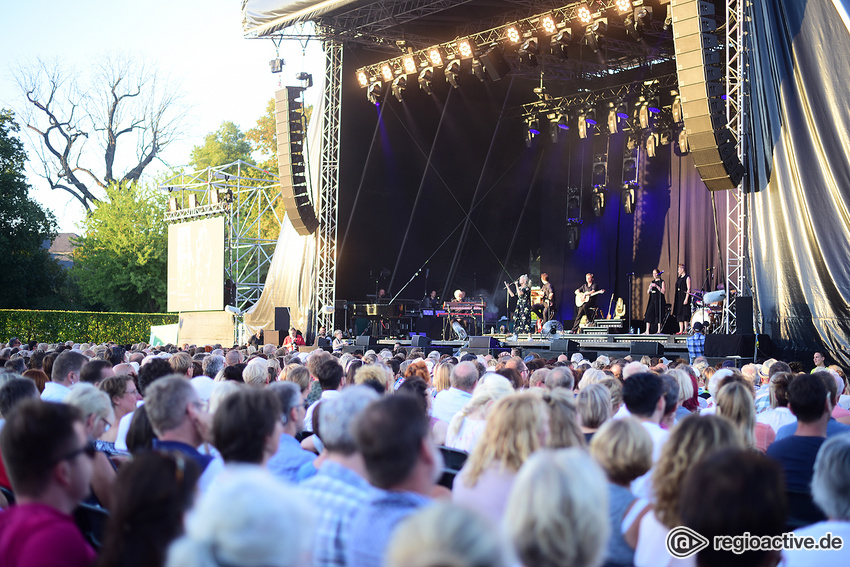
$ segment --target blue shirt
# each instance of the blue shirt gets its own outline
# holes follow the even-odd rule
[[[176,451],[194,460],[198,465],[202,474],[214,457],[200,453],[196,448],[184,443],[176,441],[161,441],[155,438],[153,441],[153,450]]]
[[[286,434],[282,434],[280,438],[278,449],[275,455],[270,458],[267,464],[267,468],[271,474],[280,479],[293,483],[297,482],[297,474],[299,469],[305,464],[313,461],[318,456],[313,453],[302,448],[300,444],[293,436]]]
[[[402,520],[430,502],[427,497],[411,492],[392,492],[384,491],[362,508],[352,520],[346,557],[346,564],[350,567],[383,567],[386,548],[396,527]]]
[[[827,423],[827,430],[826,434],[828,438],[838,434],[850,432],[850,426],[841,423],[830,417]],[[777,432],[775,441],[778,441],[787,437],[793,436],[796,432],[797,426],[796,420],[794,423],[790,423],[780,427]]]
[[[455,413],[461,410],[472,398],[472,394],[456,388],[453,387],[439,392],[435,398],[432,405],[431,416],[446,422],[450,422]]]
[[[690,359],[691,365],[697,357],[704,356],[705,342],[705,335],[697,332],[687,338],[686,341]]]
[[[355,472],[335,462],[326,461],[314,476],[301,483],[297,489],[306,497],[318,514],[316,521],[313,543],[313,564],[317,567],[333,567],[346,565],[346,552],[351,521],[355,514],[380,492]]]

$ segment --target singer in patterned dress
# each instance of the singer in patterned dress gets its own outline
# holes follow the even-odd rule
[[[529,283],[529,279],[527,275],[523,275],[513,284],[516,290],[517,302],[513,317],[514,333],[531,333],[531,310],[530,297],[531,291]],[[512,297],[516,294],[505,281],[505,284],[508,292]]]

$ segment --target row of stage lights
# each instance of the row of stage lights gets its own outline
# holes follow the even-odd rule
[[[608,19],[602,10],[595,12],[591,9],[592,3],[584,2],[576,4],[573,21],[558,16],[558,10],[497,28],[498,40],[482,46],[477,45],[473,37],[460,38],[454,41],[434,46],[423,51],[415,52],[403,42],[398,43],[400,48],[408,51],[402,56],[356,70],[359,86],[367,89],[367,99],[375,105],[383,102],[387,84],[397,100],[402,103],[407,88],[416,80],[420,88],[429,95],[433,93],[433,83],[441,69],[446,81],[454,88],[458,88],[461,74],[472,74],[482,82],[487,78],[498,80],[510,71],[503,55],[503,48],[515,49],[521,62],[532,67],[537,66],[537,58],[546,48],[553,55],[567,58],[567,48],[575,42],[582,41],[595,52],[599,50],[599,44],[607,29]],[[644,5],[645,0],[616,0],[612,7],[620,16],[629,35],[639,40],[646,25],[652,18],[654,8]],[[669,3],[664,28],[669,28],[671,20]],[[582,38],[573,32],[573,25],[584,32]],[[670,0],[659,0],[664,3]]]

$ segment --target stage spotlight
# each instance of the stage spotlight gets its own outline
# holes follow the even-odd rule
[[[599,50],[599,43],[601,38],[603,37],[607,30],[607,19],[601,18],[586,27],[584,41],[591,49],[596,54]]]
[[[176,197],[173,197],[169,198],[169,212],[173,212],[171,213],[177,212],[180,208]]]
[[[637,185],[633,183],[627,183],[623,185],[621,196],[624,210],[627,214],[633,214],[635,209],[636,201],[636,195]]]
[[[654,132],[650,132],[647,137],[645,144],[646,149],[647,157],[652,158],[656,157],[656,151],[658,144],[658,134]]]
[[[568,47],[572,40],[572,30],[568,28],[563,30],[552,36],[550,43],[550,50],[553,55],[557,55],[565,59],[568,59]]]
[[[381,66],[381,73],[383,80],[387,82],[391,82],[394,76],[392,68],[389,63],[386,63]]]
[[[672,7],[669,3],[666,8],[666,14],[663,26],[663,30],[666,31],[672,26]]]
[[[538,118],[533,116],[526,118],[526,146],[531,147],[533,141],[536,137],[540,135],[540,124]]]
[[[568,187],[567,192],[567,210],[568,218],[581,216],[581,190],[577,187]]]
[[[586,25],[590,23],[592,18],[592,13],[587,3],[586,2],[578,5],[576,13],[578,18],[579,22]]]
[[[359,70],[357,73],[357,77],[359,85],[364,88],[369,85],[369,78],[364,70]]]
[[[415,56],[411,54],[409,54],[402,57],[402,66],[406,74],[413,74],[417,72],[418,68],[417,62]]]
[[[652,114],[659,114],[661,111],[661,109],[658,96],[653,95],[647,98],[647,105],[648,111]]]
[[[677,142],[674,148],[676,154],[681,156],[689,153],[689,145],[686,131],[683,127],[679,132],[677,139]]]
[[[631,0],[616,0],[616,8],[620,13],[624,13],[630,11],[632,7]]]
[[[651,20],[652,14],[652,7],[641,6],[634,9],[633,13],[629,14],[624,21],[624,26],[628,34],[637,41],[641,40],[645,26]]]
[[[594,110],[590,108],[581,111],[578,117],[578,127],[579,137],[583,139],[587,138],[588,134],[592,135],[593,129],[597,123]]]
[[[431,95],[432,93],[432,87],[434,71],[434,67],[427,67],[421,71],[418,78],[418,82],[421,88],[426,94]]]
[[[652,127],[652,115],[649,109],[649,107],[646,101],[642,101],[639,107],[638,112],[639,122],[642,129],[647,129]]]
[[[456,44],[456,48],[458,56],[462,59],[469,59],[474,57],[476,46],[473,40],[469,38],[458,39]]]
[[[472,73],[480,82],[484,82],[487,77],[487,72],[483,64],[480,59],[473,59],[472,66]]]
[[[285,64],[284,60],[280,58],[276,58],[269,61],[270,69],[273,74],[281,73]]]
[[[606,187],[608,183],[607,174],[607,153],[601,153],[594,156],[594,161],[592,170],[591,183],[594,187]]]
[[[536,67],[538,63],[537,59],[537,55],[539,51],[539,42],[537,37],[531,37],[524,42],[518,51],[520,62],[525,64],[530,67]]]
[[[673,90],[673,101],[671,106],[672,116],[673,121],[678,124],[683,121],[682,106],[681,99],[679,95]]]
[[[557,30],[557,25],[553,15],[551,14],[546,14],[540,18],[539,23],[540,25],[540,29],[545,35],[550,36],[555,34]]]
[[[599,217],[603,216],[606,203],[606,193],[603,186],[595,185],[592,191],[592,207],[594,216]]]
[[[609,133],[613,134],[619,132],[619,121],[618,114],[615,108],[612,106],[608,112],[608,118],[607,120]]]
[[[445,51],[439,46],[435,46],[427,49],[427,57],[429,62],[431,66],[437,67],[441,67],[445,64],[446,56]]]
[[[383,95],[382,88],[383,86],[381,81],[374,81],[369,87],[367,91],[367,98],[369,101],[377,106],[383,101]]]
[[[630,136],[626,144],[623,154],[621,180],[624,185],[630,183],[637,183],[638,171],[638,162],[640,157],[639,148],[635,139]]]
[[[400,76],[395,79],[392,84],[391,89],[393,94],[399,102],[403,102],[404,97],[404,93],[406,89],[407,85],[407,80],[406,76]]]
[[[446,80],[450,83],[453,88],[458,88],[459,84],[459,80],[461,69],[461,64],[459,60],[456,59],[449,62],[445,69],[445,74]]]
[[[506,29],[506,37],[509,42],[513,44],[518,44],[521,40],[522,37],[518,27],[516,26],[511,26]]]
[[[568,219],[568,223],[566,231],[567,247],[572,250],[576,250],[579,244],[581,231],[581,220],[575,219]]]

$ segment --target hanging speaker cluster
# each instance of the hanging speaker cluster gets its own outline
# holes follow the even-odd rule
[[[298,234],[305,236],[313,233],[319,226],[307,181],[304,154],[304,141],[305,133],[302,95],[305,88],[289,86],[277,91],[275,95],[276,125],[279,173],[282,197],[287,216]]]
[[[728,127],[723,96],[726,92],[722,82],[721,49],[715,31],[714,4],[700,0],[674,0],[671,5],[674,45],[682,115],[689,148],[701,177],[709,190],[726,190],[736,188],[742,180],[744,168],[737,154],[737,140]]]

